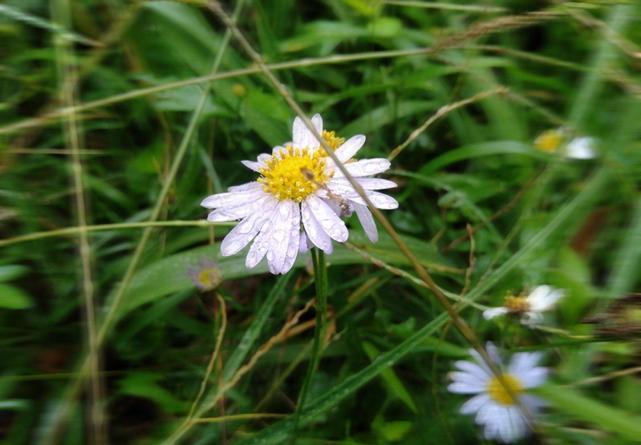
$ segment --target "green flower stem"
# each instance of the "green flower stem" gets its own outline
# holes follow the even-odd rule
[[[314,272],[316,292],[316,324],[311,358],[303,384],[299,395],[295,417],[296,426],[292,438],[292,443],[295,443],[297,435],[296,433],[299,417],[304,408],[311,382],[319,365],[325,342],[327,321],[327,269],[324,252],[317,248],[313,248],[311,252]]]

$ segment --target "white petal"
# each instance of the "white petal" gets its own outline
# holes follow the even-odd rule
[[[476,385],[465,383],[458,382],[454,382],[446,386],[448,390],[453,393],[466,394],[476,394],[482,392],[484,389],[484,387],[480,387]]]
[[[483,392],[486,387],[487,378],[485,376],[481,376],[471,373],[458,371],[454,371],[449,374],[450,377],[454,383],[461,383],[469,385],[478,387],[478,392]]]
[[[258,198],[262,195],[258,189],[254,188],[246,191],[240,192],[235,191],[216,194],[207,197],[201,202],[201,206],[208,208],[215,208],[228,206],[232,207],[244,202],[249,202]]]
[[[281,270],[282,274],[286,273],[293,267],[299,250],[300,236],[300,205],[294,202],[294,207],[292,208],[293,214],[291,219],[291,223],[288,247],[287,248],[285,261]]]
[[[355,177],[369,176],[384,172],[384,171],[388,170],[391,164],[387,159],[381,158],[375,158],[373,159],[366,159],[345,164],[346,168],[351,175]],[[336,170],[335,177],[342,177],[344,176],[340,170]]]
[[[305,231],[301,231],[300,233],[299,250],[300,253],[304,253],[310,250],[313,245],[306,234]]]
[[[532,311],[545,311],[551,309],[563,295],[563,291],[551,287],[546,285],[542,285],[535,288],[528,297],[528,302]]]
[[[280,158],[280,154],[285,151],[287,150],[283,147],[285,146],[274,146],[272,150],[272,158],[277,157],[275,158]],[[287,145],[289,144],[284,144]]]
[[[520,379],[522,383],[524,388],[532,388],[537,387],[541,385],[546,381],[548,374],[548,370],[543,367],[536,367],[523,374],[519,375],[519,379]]]
[[[508,372],[517,376],[520,377],[525,373],[537,366],[542,357],[542,354],[538,352],[521,352],[513,355],[508,366]]]
[[[235,186],[231,186],[227,188],[228,192],[244,192],[252,190],[262,190],[263,186],[261,183],[254,181],[252,182],[251,182]]]
[[[288,247],[294,209],[297,204],[293,201],[285,200],[279,202],[271,219],[274,226],[271,232],[269,240],[269,246],[266,255],[272,273],[281,273],[286,257]]]
[[[475,413],[484,405],[489,402],[490,398],[487,394],[480,394],[471,398],[467,402],[462,405],[459,411],[462,414],[471,414]]]
[[[377,190],[388,189],[397,187],[397,184],[395,182],[385,179],[379,178],[361,177],[356,179],[359,184],[366,190]],[[344,178],[336,178],[336,181],[343,181],[347,182],[347,179],[343,177]]]
[[[454,363],[455,367],[459,369],[468,373],[473,374],[480,378],[485,378],[486,380],[494,375],[487,370],[489,369],[479,366],[478,364],[467,361],[459,360]]]
[[[509,310],[504,307],[494,307],[496,308],[491,308],[484,311],[483,313],[483,317],[487,320],[500,316],[504,315],[509,312],[507,311]]]
[[[378,241],[378,237],[377,228],[373,217],[367,206],[362,205],[360,204],[354,203],[353,206],[359,220],[366,234],[370,241],[374,243]]]
[[[245,263],[247,268],[253,268],[261,261],[267,252],[269,245],[271,234],[275,226],[272,216],[277,212],[274,209],[266,218],[248,252]]]
[[[300,117],[295,117],[293,125],[293,143],[294,147],[301,148],[305,148],[313,149],[317,148],[320,144],[318,140],[314,136],[308,129]],[[312,122],[318,131],[318,124],[320,124],[321,131],[322,133],[322,118],[320,122],[316,119],[316,122],[312,121]],[[320,118],[320,115],[316,115],[311,119],[319,118]]]
[[[261,168],[264,168],[264,165],[258,162],[251,161],[247,160],[242,160],[241,163],[246,167],[258,173]]]
[[[368,198],[376,208],[389,210],[398,208],[399,204],[394,198],[388,195],[379,192],[373,191],[366,191],[367,196]],[[361,205],[366,205],[364,200],[358,195],[348,195],[348,199],[353,202],[363,204]]]
[[[350,138],[346,141],[339,147],[336,149],[335,153],[339,160],[344,163],[353,157],[361,148],[364,144],[366,139],[364,135],[355,135]]]
[[[328,205],[321,199],[314,195],[310,195],[306,200],[309,207],[316,220],[322,228],[325,233],[331,238],[339,242],[345,242],[349,236],[348,231],[344,223]]]
[[[323,129],[323,121],[321,115],[317,113],[311,119],[311,121],[317,132],[322,135]]]
[[[223,207],[215,210],[209,213],[207,220],[211,222],[215,222],[232,221],[242,219],[255,213],[265,213],[265,206],[269,205],[269,203],[273,203],[274,199],[267,195],[265,195],[253,201],[247,202],[241,202],[239,205],[231,207]]]
[[[316,219],[308,202],[308,200],[306,200],[301,203],[301,215],[305,231],[311,243],[327,253],[331,253],[332,247],[332,243],[331,239]]]
[[[505,409],[505,415],[499,431],[500,440],[505,443],[510,443],[515,441],[524,436],[527,431],[527,428],[523,417],[518,406],[512,406]]]
[[[597,155],[595,148],[595,140],[590,137],[579,137],[575,138],[566,145],[565,150],[565,154],[568,158],[579,159],[590,159],[596,157]]]
[[[221,244],[221,256],[230,256],[240,251],[257,235],[265,220],[265,214],[270,214],[274,206],[273,202],[270,204],[266,205],[262,212],[266,213],[254,213],[243,220],[231,230],[223,240]]]
[[[263,164],[266,164],[270,159],[271,161],[272,156],[268,154],[263,153],[263,154],[258,155],[257,160],[257,162],[259,162]]]

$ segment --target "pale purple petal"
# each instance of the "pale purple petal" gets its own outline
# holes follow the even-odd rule
[[[355,135],[350,138],[346,141],[339,147],[336,149],[335,153],[338,159],[343,163],[347,161],[353,157],[361,148],[364,144],[366,139],[364,135]]]
[[[376,225],[373,217],[367,206],[361,205],[363,204],[353,203],[353,206],[357,216],[366,234],[370,241],[374,243],[378,241],[378,234]]]
[[[322,228],[325,233],[331,238],[339,242],[345,242],[347,239],[349,234],[344,222],[336,214],[322,199],[314,195],[310,195],[306,200],[309,207],[316,220]]]
[[[272,216],[274,227],[271,232],[266,255],[267,260],[270,266],[271,271],[276,274],[281,273],[286,258],[287,250],[289,243],[290,229],[292,224],[293,212],[293,207],[298,205],[293,201],[285,200],[279,202]]]
[[[387,159],[381,158],[376,158],[372,159],[366,159],[354,162],[344,164],[346,169],[352,176],[357,177],[369,176],[384,172],[384,171],[388,170],[391,164]],[[342,177],[344,176],[340,170],[336,170],[334,175],[337,177]]]
[[[491,308],[484,311],[483,313],[483,317],[487,320],[489,320],[498,316],[500,316],[504,315],[508,313],[508,309],[504,307],[494,307],[496,308]]]
[[[309,240],[316,246],[325,252],[330,253],[332,249],[332,242],[329,236],[323,229],[317,220],[308,202],[309,198],[301,203],[301,215],[304,228]]]

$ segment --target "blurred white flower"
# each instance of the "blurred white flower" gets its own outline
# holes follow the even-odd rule
[[[509,314],[518,316],[523,324],[530,325],[537,324],[541,322],[543,318],[543,312],[552,309],[558,300],[564,296],[563,291],[547,285],[542,285],[534,288],[530,294],[526,296],[516,296],[510,295],[506,297],[503,306],[488,309],[483,312],[484,318],[489,320],[498,316]]]
[[[579,136],[572,138],[572,132],[569,128],[563,127],[547,130],[540,134],[534,141],[534,146],[539,150],[548,153],[556,153],[571,159],[591,159],[597,157],[598,153],[596,148],[597,142],[595,138],[584,136]]]
[[[484,428],[484,436],[489,440],[496,440],[506,443],[513,442],[527,435],[531,429],[530,421],[540,410],[544,404],[542,400],[525,393],[527,389],[539,386],[544,383],[547,377],[547,369],[537,365],[541,358],[541,353],[515,353],[504,371],[501,359],[496,348],[492,343],[487,343],[486,348],[494,364],[501,371],[500,378],[495,375],[476,351],[470,350],[475,361],[457,361],[454,366],[458,369],[450,374],[453,381],[448,387],[449,392],[461,394],[476,394],[461,406],[460,413],[474,415],[476,423]]]
[[[332,252],[332,241],[345,242],[348,237],[348,231],[341,217],[355,211],[369,239],[375,243],[378,236],[373,216],[362,199],[321,147],[319,142],[298,117],[293,122],[293,141],[273,149],[272,154],[260,154],[256,161],[242,161],[243,165],[261,175],[256,181],[228,188],[228,192],[212,195],[204,199],[200,205],[212,210],[207,217],[210,222],[242,220],[221,242],[221,256],[235,255],[253,240],[246,258],[246,267],[253,268],[266,256],[271,273],[283,274],[290,270],[299,252],[316,246],[328,254]],[[332,132],[324,131],[322,117],[317,114],[310,120],[349,172],[362,187],[373,205],[381,209],[396,209],[399,203],[393,198],[376,190],[388,189],[397,186],[393,181],[371,177],[389,169],[391,163],[385,158],[367,159],[357,161],[352,158],[364,144],[366,136],[356,135],[345,141]]]
[[[564,148],[564,155],[569,158],[576,159],[591,159],[597,156],[596,146],[596,142],[594,138],[590,137],[576,137],[569,142]]]

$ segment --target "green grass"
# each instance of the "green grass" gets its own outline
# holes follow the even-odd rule
[[[471,346],[492,341],[509,351],[541,350],[551,371],[549,383],[536,392],[549,403],[535,425],[539,443],[630,444],[640,437],[639,304],[631,295],[640,290],[641,176],[641,101],[639,4],[623,1],[541,2],[521,0],[427,2],[362,0],[239,0],[222,5],[237,21],[240,36],[227,28],[208,1],[7,0],[0,8],[0,354],[0,438],[7,444],[366,444],[485,443],[473,419],[457,413],[465,397],[447,392],[448,374]],[[390,157],[400,209],[383,212],[390,226],[378,224],[381,240],[371,245],[352,217],[349,242],[321,261],[302,254],[286,277],[270,276],[265,264],[246,270],[243,255],[220,257],[220,241],[233,224],[206,224],[203,197],[255,178],[240,163],[291,139],[291,124],[299,106],[307,116],[322,112],[326,127],[345,138],[361,132],[368,140],[358,157]],[[527,329],[510,320],[484,320],[480,311],[541,283],[564,288],[566,296],[540,329]],[[535,149],[534,141],[543,131],[560,127],[597,140],[598,158],[573,160]],[[198,290],[191,277],[202,267],[214,267],[215,289]],[[307,304],[318,296],[329,311],[317,314]],[[244,37],[265,63],[254,61],[241,41]]]

